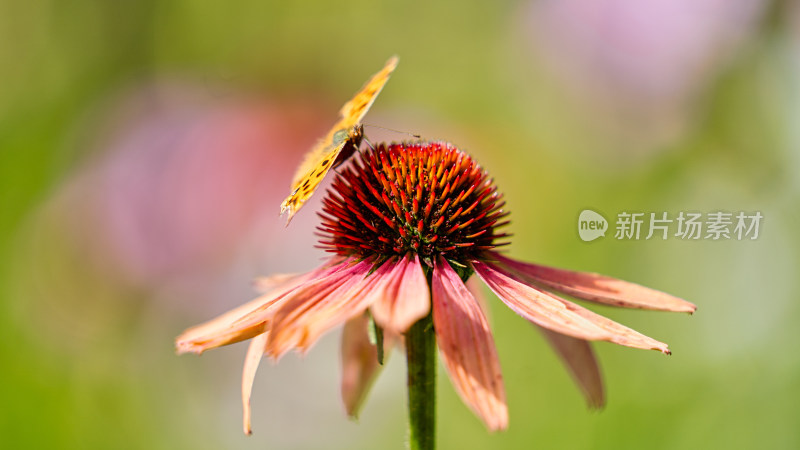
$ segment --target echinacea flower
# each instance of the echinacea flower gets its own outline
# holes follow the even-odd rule
[[[541,328],[576,379],[590,405],[600,406],[604,400],[598,367],[588,341],[603,340],[635,348],[654,349],[669,354],[668,346],[556,295],[554,291],[588,301],[631,308],[693,312],[695,305],[644,287],[595,274],[574,272],[515,261],[497,252],[497,247],[506,243],[507,235],[498,230],[508,223],[502,197],[485,171],[469,156],[449,144],[421,142],[379,145],[360,154],[337,175],[323,203],[320,246],[334,255],[311,273],[267,279],[268,291],[260,297],[209,322],[190,329],[177,338],[178,352],[198,352],[252,338],[245,361],[242,387],[245,433],[250,433],[249,399],[256,367],[264,354],[276,360],[293,348],[304,353],[326,332],[344,323],[343,346],[344,371],[342,393],[348,413],[354,414],[376,371],[380,352],[368,337],[370,323],[390,341],[400,342],[419,321],[432,320],[426,332],[435,335],[442,360],[459,395],[490,430],[506,429],[508,420],[504,386],[494,341],[482,306],[465,282],[474,272],[514,312]]]

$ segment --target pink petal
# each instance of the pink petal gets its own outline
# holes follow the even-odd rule
[[[351,319],[345,324],[342,336],[341,352],[342,364],[342,375],[341,392],[344,405],[348,415],[353,418],[357,417],[360,408],[381,366],[377,358],[378,354],[376,346],[370,343],[368,329],[370,322],[366,314],[362,314]]]
[[[176,347],[179,354],[189,352],[199,354],[206,350],[248,339],[264,332],[269,320],[284,297],[289,293],[310,280],[314,280],[340,268],[340,266],[330,267],[331,262],[339,259],[335,258],[326,262],[323,266],[305,274],[283,280],[279,287],[249,302],[200,325],[188,329],[176,338]]]
[[[327,264],[307,274],[301,279],[287,287],[280,289],[280,294],[276,301],[262,306],[234,323],[235,326],[249,326],[255,323],[265,323],[271,320],[275,313],[280,309],[282,305],[297,297],[301,297],[310,291],[313,292],[319,286],[324,285],[330,281],[339,279],[341,276],[340,272],[344,271],[351,267],[354,259],[350,258],[333,265]]]
[[[432,280],[434,325],[439,342],[439,347],[445,366],[456,389],[462,399],[484,422],[490,431],[505,429],[508,424],[508,415],[501,371],[492,336],[486,318],[477,302],[472,296],[456,273],[441,256],[436,260]]]
[[[526,319],[538,325],[560,333],[588,340],[601,340],[610,337],[602,329],[591,322],[571,312],[558,300],[550,296],[509,278],[489,266],[477,261],[473,261],[473,266],[479,276],[490,288],[507,306]]]
[[[250,399],[256,372],[265,350],[266,344],[268,337],[268,333],[262,333],[251,340],[245,359],[242,380],[243,427],[246,435],[252,434],[251,423],[251,412]]]
[[[581,390],[590,408],[601,408],[606,403],[602,378],[597,360],[589,342],[551,331],[545,328],[537,327],[545,336],[551,345],[563,361],[571,375]]]
[[[405,332],[413,324],[428,314],[430,310],[430,298],[428,285],[417,254],[411,257],[400,258],[397,262],[387,261],[377,271],[387,268],[388,273],[381,276],[381,285],[375,288],[375,300],[371,307],[371,311],[375,321],[390,333],[400,334]]]
[[[252,338],[264,331],[265,319],[246,323],[242,321],[250,317],[256,313],[272,306],[286,292],[293,288],[287,285],[284,289],[271,292],[263,295],[216,318],[197,326],[188,329],[176,338],[176,347],[179,354],[190,352],[199,354],[206,350]],[[299,284],[301,280],[297,279],[294,284]]]
[[[468,290],[478,303],[487,319],[487,320],[491,321],[490,311],[486,297],[482,289],[482,286],[478,278],[479,277],[470,277],[465,284]]]
[[[593,273],[578,272],[521,262],[506,257],[498,253],[492,253],[493,257],[528,281],[536,283],[557,291],[582,299],[615,306],[667,311],[686,312],[692,313],[697,309],[694,304],[668,294],[632,283]]]
[[[562,360],[584,395],[588,404],[592,408],[601,408],[605,403],[604,389],[601,375],[597,360],[589,342],[584,340],[574,338],[537,326]],[[472,277],[465,283],[468,289],[476,299],[484,312],[488,317],[488,302],[483,294],[478,277]]]
[[[648,337],[602,316],[596,314],[573,303],[532,286],[528,286],[514,275],[504,272],[501,268],[473,260],[473,266],[478,274],[506,305],[525,318],[538,325],[556,332],[584,340],[604,340],[631,347],[658,350],[669,354],[668,345]]]
[[[365,311],[375,299],[374,289],[380,286],[383,276],[377,271],[368,276],[373,264],[368,261],[362,261],[337,272],[321,280],[301,286],[275,313],[268,348],[269,354],[279,357],[292,348],[298,348],[307,351],[320,336],[332,328]]]
[[[334,256],[308,274],[303,275],[295,274],[274,274],[267,276],[256,277],[252,283],[253,289],[258,293],[266,293],[279,288],[283,288],[300,277],[304,280],[312,279],[322,275],[326,271],[330,271],[331,267],[335,271],[342,267],[341,264],[349,259],[338,256]]]

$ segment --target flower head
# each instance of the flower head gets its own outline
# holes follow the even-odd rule
[[[339,255],[376,259],[379,263],[390,257],[416,254],[430,266],[438,255],[462,267],[468,267],[469,261],[479,258],[482,253],[495,247],[497,238],[507,237],[494,231],[509,222],[498,222],[509,214],[501,209],[504,204],[487,174],[471,157],[446,143],[414,143],[408,144],[379,145],[375,150],[366,153],[335,180],[330,194],[324,201],[321,230],[323,238],[320,243],[328,251]]]
[[[491,431],[507,428],[508,418],[503,381],[491,331],[480,301],[464,282],[475,272],[508,307],[540,328],[567,365],[592,406],[601,406],[604,400],[599,371],[588,340],[604,340],[631,347],[669,352],[667,345],[592,312],[551,292],[556,291],[589,301],[626,307],[693,312],[696,307],[688,302],[637,285],[594,274],[581,273],[518,262],[495,251],[509,236],[497,230],[507,223],[502,198],[485,172],[472,158],[449,144],[420,142],[377,146],[364,152],[337,176],[323,204],[320,246],[334,255],[310,273],[267,280],[268,292],[253,301],[207,323],[188,330],[176,339],[179,352],[197,352],[252,338],[246,359],[243,380],[243,403],[245,411],[245,431],[249,434],[249,398],[256,368],[263,353],[277,359],[291,349],[307,351],[321,335],[339,325],[346,324],[343,340],[344,373],[342,392],[348,412],[354,415],[376,371],[378,349],[368,339],[369,316],[391,343],[418,321],[431,314],[441,356],[458,393]]]

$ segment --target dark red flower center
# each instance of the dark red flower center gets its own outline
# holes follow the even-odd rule
[[[508,223],[500,220],[509,214],[501,209],[504,203],[488,175],[471,157],[447,143],[418,143],[382,144],[363,152],[337,175],[323,202],[320,245],[328,251],[342,255],[382,260],[412,252],[429,261],[432,256],[442,255],[449,260],[466,266],[468,261],[479,258],[481,253],[502,244],[494,241],[508,235],[496,233],[496,229]]]

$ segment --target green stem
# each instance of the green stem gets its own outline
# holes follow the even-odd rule
[[[435,403],[436,353],[436,342],[431,313],[410,327],[406,335],[407,378],[408,390],[409,424],[409,441],[411,450],[433,450],[435,446]]]

